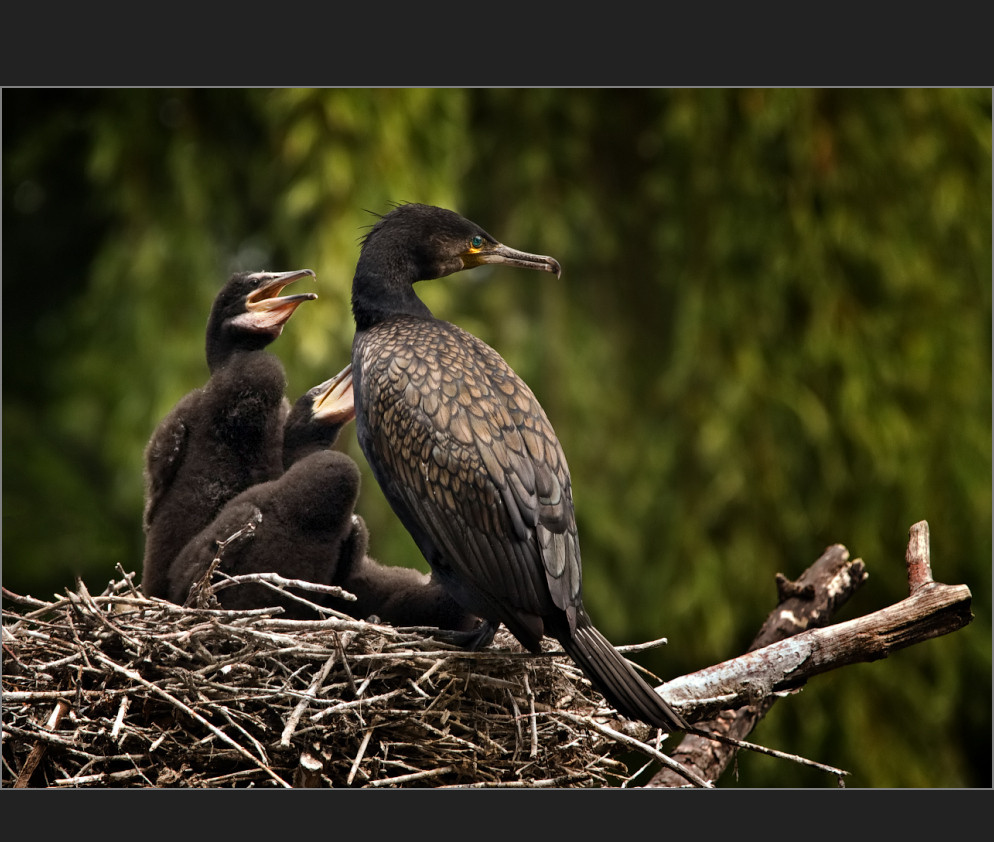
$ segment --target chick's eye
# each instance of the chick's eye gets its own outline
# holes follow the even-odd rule
[[[475,249],[481,248],[483,244],[483,238],[479,235],[475,235],[471,240],[471,247]]]

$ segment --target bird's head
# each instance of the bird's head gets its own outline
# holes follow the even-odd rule
[[[294,403],[285,422],[283,458],[286,468],[313,451],[331,447],[336,441],[343,426],[355,418],[355,412],[351,363],[339,373],[309,390]]]
[[[212,307],[207,326],[207,347],[208,363],[211,368],[223,362],[235,350],[254,350],[264,347],[280,335],[283,327],[301,303],[318,298],[315,292],[284,296],[279,295],[288,284],[303,278],[316,276],[311,269],[283,272],[246,272],[233,274],[216,297]]]
[[[355,417],[352,371],[352,367],[350,363],[340,373],[307,391],[311,404],[311,415],[314,420],[327,424],[345,424]]]
[[[363,331],[380,322],[401,314],[431,318],[430,310],[413,292],[414,284],[485,264],[501,264],[561,274],[560,264],[552,257],[533,254],[513,249],[499,242],[478,225],[450,210],[416,203],[400,204],[379,219],[364,237],[352,287],[352,309],[358,331]]]
[[[477,224],[450,210],[422,204],[410,203],[400,205],[380,218],[364,238],[360,263],[366,258],[387,261],[391,270],[402,272],[409,283],[437,278],[485,264],[501,264],[561,274],[560,264],[552,257],[524,252],[502,244]]]

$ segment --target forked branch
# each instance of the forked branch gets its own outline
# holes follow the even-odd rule
[[[840,545],[831,546],[794,584],[778,576],[781,602],[767,620],[746,654],[668,682],[659,692],[704,731],[742,741],[780,696],[796,690],[813,676],[851,664],[878,660],[893,652],[957,630],[972,622],[971,593],[966,585],[944,585],[932,580],[927,523],[923,520],[911,527],[906,559],[910,595],[900,602],[851,621],[827,625],[834,613],[866,579],[865,565],[858,559],[850,561],[848,551]],[[688,734],[670,756],[708,781],[718,780],[737,749],[699,734]],[[649,786],[684,786],[686,779],[664,768],[653,779]],[[701,715],[712,717],[701,722]]]

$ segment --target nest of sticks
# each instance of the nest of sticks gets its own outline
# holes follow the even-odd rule
[[[532,656],[502,629],[488,651],[471,653],[452,646],[427,629],[395,628],[324,610],[324,619],[309,621],[280,619],[280,610],[232,611],[209,607],[184,607],[142,596],[127,573],[95,596],[81,583],[50,603],[4,591],[3,627],[2,786],[66,788],[95,787],[586,787],[627,785],[662,756],[647,726],[618,721],[568,658],[553,651]],[[619,757],[644,752],[646,764],[635,772]]]

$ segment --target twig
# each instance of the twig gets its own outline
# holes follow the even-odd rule
[[[337,655],[333,653],[326,661],[303,696],[295,707],[281,735],[280,744],[285,747],[290,745],[292,735],[300,719],[310,702],[316,695],[335,662]]]
[[[375,729],[375,725],[366,730],[365,734],[355,758],[353,762],[346,780],[346,785],[351,786],[360,765],[369,743],[373,732]]]
[[[233,586],[246,583],[256,583],[265,585],[287,597],[294,597],[295,595],[287,592],[285,588],[292,588],[330,595],[345,601],[357,601],[357,596],[338,586],[316,583],[305,580],[288,578],[276,573],[260,573],[242,574],[231,576],[223,572],[219,572],[220,581],[213,583],[213,591],[216,593]],[[323,607],[303,598],[297,598],[296,600],[316,610],[321,610],[329,614],[337,614],[334,610]]]
[[[692,770],[681,765],[668,756],[646,743],[612,728],[589,717],[581,717],[569,712],[561,711],[559,716],[573,722],[585,725],[609,737],[616,742],[629,748],[634,748],[654,758],[665,768],[669,769],[684,777],[687,781],[700,788],[712,788],[713,784],[701,777]]]
[[[111,731],[111,737],[115,739],[119,736],[123,723],[125,715],[131,701],[127,695],[122,695],[117,715],[115,719],[113,727]]]
[[[141,599],[142,595],[137,589],[133,581],[135,573],[125,571],[120,562],[116,562],[115,568],[120,576],[122,577],[121,581],[124,582],[130,591],[133,597]]]
[[[14,785],[15,788],[25,788],[36,769],[47,749],[47,742],[37,741],[20,772]],[[70,707],[68,703],[59,699],[44,727],[50,731],[54,730]]]
[[[370,782],[370,786],[376,787],[387,786],[394,786],[434,777],[438,777],[448,773],[454,770],[455,766],[451,764],[440,768],[425,770],[420,772],[383,779],[374,780]]]
[[[529,702],[529,717],[531,741],[529,756],[532,758],[536,757],[538,752],[538,743],[537,722],[534,696],[528,683],[527,672],[524,676],[524,685],[527,698]]]

